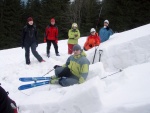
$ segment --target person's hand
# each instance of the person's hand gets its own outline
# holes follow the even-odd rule
[[[79,34],[75,34],[75,37],[79,36],[77,35]]]
[[[44,38],[44,43],[46,43],[46,38]]]
[[[56,65],[52,68],[56,69],[58,67],[62,67],[58,65]]]
[[[89,47],[92,47],[92,44],[90,44]]]

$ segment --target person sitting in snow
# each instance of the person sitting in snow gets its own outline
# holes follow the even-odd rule
[[[35,25],[33,25],[33,18],[31,17],[30,16],[27,20],[27,24],[28,25],[24,26],[22,33],[22,49],[25,48],[25,54],[26,64],[29,65],[30,63],[30,47],[31,49],[33,54],[37,59],[39,62],[45,62],[45,60],[43,60],[43,59],[38,53],[36,50],[36,49],[38,45],[38,41],[37,30]]]
[[[99,46],[100,44],[100,38],[96,32],[97,31],[93,28],[92,27],[90,31],[91,35],[89,36],[88,37],[84,45],[84,50],[86,51],[96,46]]]
[[[72,50],[74,45],[78,44],[78,40],[80,37],[80,31],[78,30],[78,26],[75,22],[74,24],[73,22],[72,27],[69,31],[68,34],[68,54],[72,54],[73,50]]]
[[[61,84],[59,85],[66,87],[64,86],[68,86],[76,84],[80,84],[84,82],[85,82],[86,79],[88,75],[89,70],[89,66],[90,62],[89,61],[86,57],[86,55],[81,48],[81,46],[77,44],[73,46],[73,52],[74,54],[69,57],[66,62],[63,66],[56,65],[54,66],[55,72],[55,76],[52,76],[50,82],[50,84]]]
[[[110,21],[106,20],[104,22],[104,27],[99,30],[99,34],[101,42],[107,41],[109,38],[111,34],[112,36],[113,32],[111,28],[109,28],[108,24],[109,26],[109,22]]]

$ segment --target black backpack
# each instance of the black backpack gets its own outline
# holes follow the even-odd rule
[[[6,92],[0,85],[0,113],[18,113],[17,108],[16,102],[9,97],[8,94],[10,93]]]

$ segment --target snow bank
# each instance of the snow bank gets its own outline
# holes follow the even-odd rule
[[[84,83],[79,85],[75,85],[70,87],[60,88],[54,90],[38,92],[38,93],[31,95],[25,99],[22,103],[19,104],[19,109],[20,113],[51,113],[49,112],[54,113],[98,113],[101,107],[100,90],[99,85],[100,87],[100,80],[98,76]]]
[[[137,28],[124,32],[115,34],[107,41],[101,44],[99,48],[103,50],[103,52],[101,60],[104,66],[104,69],[108,70],[113,69],[121,68],[126,68],[133,65],[145,63],[150,61],[150,32],[149,34],[150,28],[150,24]],[[98,60],[99,53],[97,52],[95,60],[96,63]]]

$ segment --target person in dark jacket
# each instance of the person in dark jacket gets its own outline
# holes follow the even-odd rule
[[[7,92],[0,86],[0,113],[14,113],[14,112],[11,106],[10,102],[8,98]]]
[[[38,53],[36,50],[36,48],[38,45],[38,41],[37,30],[35,25],[33,25],[33,18],[31,17],[30,16],[27,20],[27,24],[28,25],[24,26],[22,34],[22,49],[25,48],[25,54],[26,64],[29,65],[30,63],[30,47],[33,54],[37,59],[39,62],[45,62],[45,60],[43,60],[43,59]]]
[[[58,28],[55,24],[55,20],[56,19],[52,18],[50,20],[50,25],[47,26],[45,31],[44,42],[47,42],[47,52],[46,50],[48,59],[50,56],[50,52],[51,42],[53,44],[55,51],[56,56],[60,56],[58,50]]]

